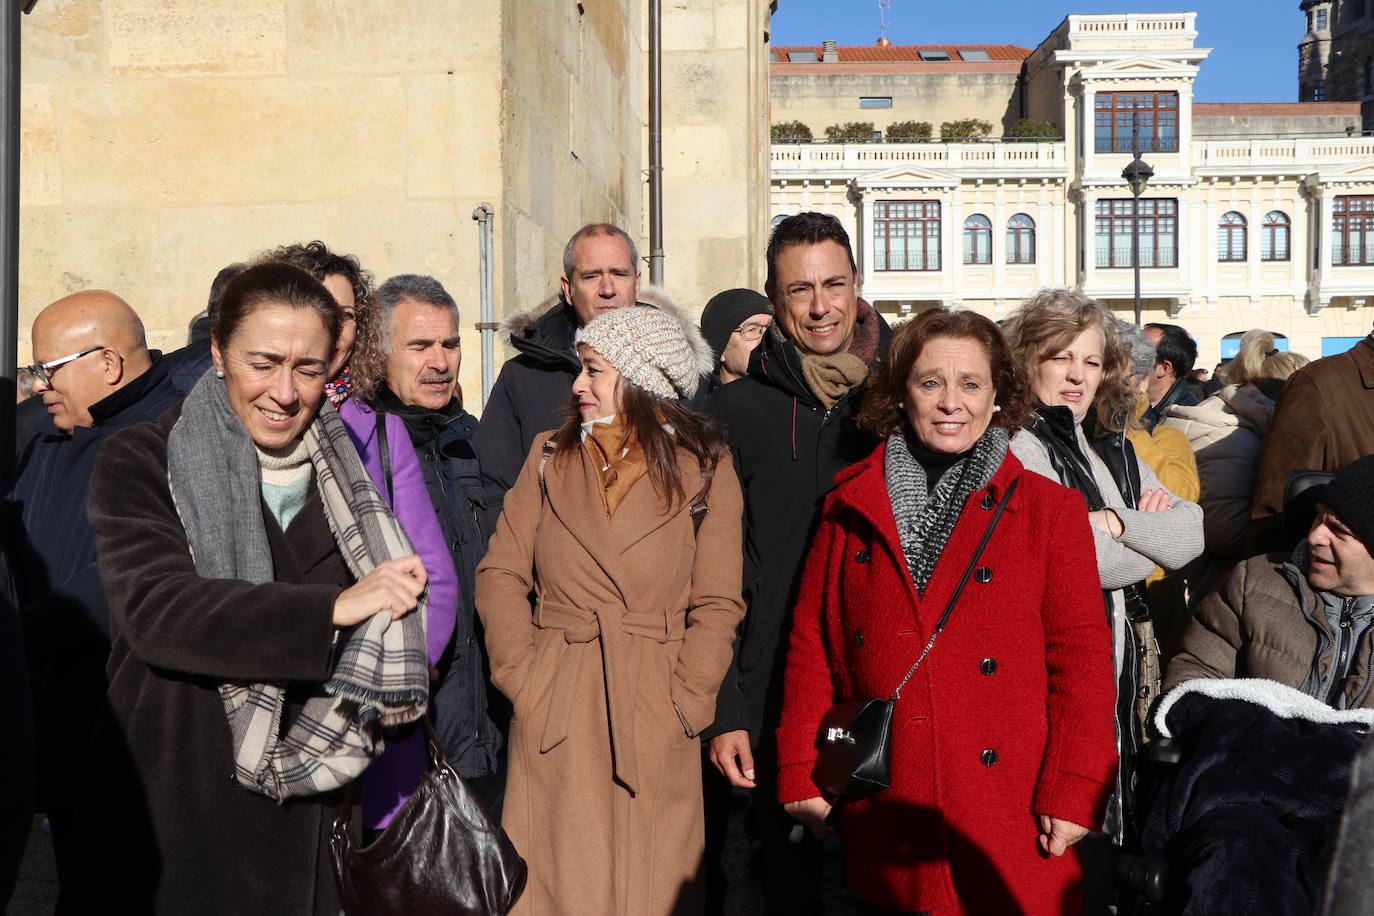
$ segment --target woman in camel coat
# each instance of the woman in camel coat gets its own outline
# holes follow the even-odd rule
[[[699,912],[704,835],[698,733],[713,721],[715,698],[742,613],[741,493],[727,452],[709,423],[672,402],[695,391],[702,365],[697,331],[664,309],[635,305],[600,316],[582,330],[578,348],[583,367],[572,389],[579,412],[557,432],[539,436],[511,492],[477,577],[477,606],[484,625],[493,681],[514,704],[503,825],[529,865],[529,881],[516,913],[665,914]]]

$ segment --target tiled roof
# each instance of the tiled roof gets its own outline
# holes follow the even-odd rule
[[[1361,102],[1291,102],[1285,103],[1273,102],[1251,103],[1201,103],[1195,102],[1192,107],[1193,117],[1258,116],[1300,117],[1305,116],[1360,116]]]
[[[948,54],[951,62],[961,62],[960,50],[964,48],[984,50],[991,61],[1022,61],[1032,53],[1031,49],[1013,45],[872,45],[850,46],[837,46],[840,62],[921,62],[920,50],[943,50]],[[814,51],[819,62],[824,52],[823,45],[807,46],[786,46],[776,45],[772,47],[774,63],[788,63],[787,52],[795,50]]]

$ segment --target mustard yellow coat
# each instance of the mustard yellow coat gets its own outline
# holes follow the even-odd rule
[[[709,510],[695,535],[687,506],[702,484],[696,459],[680,450],[679,465],[685,497],[665,506],[646,475],[634,484],[608,520],[596,469],[584,448],[550,458],[545,468],[546,492],[541,492],[539,469],[544,433],[537,440],[512,490],[477,575],[476,602],[485,630],[493,683],[514,703],[503,826],[529,865],[529,883],[514,913],[646,916],[701,912],[700,881],[704,841],[698,733],[713,721],[716,693],[731,657],[732,640],[742,616],[741,489],[728,456],[719,465],[709,491]]]

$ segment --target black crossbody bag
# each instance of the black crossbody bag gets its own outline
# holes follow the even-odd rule
[[[894,707],[904,688],[929,653],[949,619],[1019,481],[1014,479],[1007,489],[926,645],[901,682],[888,698],[846,701],[831,708],[822,719],[817,740],[818,753],[812,775],[816,785],[831,796],[838,797],[866,795],[886,789],[891,785],[891,737]]]

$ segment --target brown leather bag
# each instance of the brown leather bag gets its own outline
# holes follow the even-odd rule
[[[496,916],[508,913],[524,888],[528,868],[499,824],[495,822],[464,780],[450,767],[427,716],[422,719],[432,764],[414,793],[377,838],[367,846],[357,846],[349,831],[354,784],[347,787],[330,838],[336,884],[346,916],[461,914]]]

